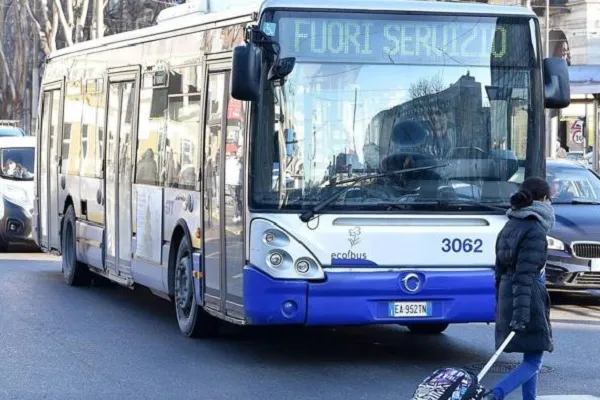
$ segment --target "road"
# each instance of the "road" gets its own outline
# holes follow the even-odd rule
[[[445,334],[433,337],[413,336],[402,327],[383,327],[328,329],[225,329],[222,338],[204,341],[188,339],[179,334],[171,304],[142,290],[133,291],[116,286],[73,288],[63,283],[58,258],[43,254],[0,254],[0,399],[159,399],[236,400],[349,399],[400,400],[409,399],[417,383],[432,370],[443,365],[467,366],[484,363],[493,351],[493,326],[482,324],[450,327]],[[600,395],[598,364],[600,357],[600,301],[588,298],[561,297],[552,311],[557,350],[548,356],[540,381],[540,395]],[[489,384],[503,376],[497,373],[517,360],[514,356],[502,355],[497,369],[483,382]],[[518,393],[509,399],[520,399]]]

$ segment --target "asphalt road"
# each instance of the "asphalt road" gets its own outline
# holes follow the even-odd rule
[[[402,327],[382,327],[330,329],[226,329],[221,338],[205,341],[188,339],[179,334],[171,304],[142,290],[132,291],[118,286],[75,288],[63,284],[58,258],[41,254],[0,254],[0,399],[153,399],[244,400],[343,399],[408,400],[420,379],[439,366],[448,365],[468,366],[485,362],[493,351],[493,325],[452,326],[445,334],[433,337],[413,336]],[[540,395],[600,395],[600,299],[562,297],[557,299],[553,315],[557,350],[546,358],[545,368],[540,379]],[[501,356],[498,371],[517,361],[514,356]],[[484,382],[488,385],[503,375],[493,371]],[[509,399],[520,399],[518,393]]]

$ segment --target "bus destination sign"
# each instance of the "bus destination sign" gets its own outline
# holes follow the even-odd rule
[[[428,64],[456,64],[487,65],[491,63],[502,63],[509,50],[510,39],[508,36],[515,27],[510,24],[496,24],[493,18],[463,22],[415,19],[390,20],[323,18],[295,18],[281,17],[279,21],[279,40],[285,57],[292,56],[304,61],[344,62]]]

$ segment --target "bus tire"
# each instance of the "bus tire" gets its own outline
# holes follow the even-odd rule
[[[92,276],[90,271],[86,264],[77,261],[76,250],[76,236],[75,232],[76,222],[75,212],[73,206],[69,206],[63,220],[61,240],[62,260],[62,271],[65,282],[72,286],[79,286],[90,285]]]
[[[204,338],[216,336],[218,329],[218,320],[214,317],[210,315],[199,305],[195,296],[192,261],[192,252],[188,237],[184,236],[179,244],[173,278],[174,286],[174,299],[176,315],[180,331],[186,336],[192,338]]]
[[[447,323],[425,323],[421,324],[413,324],[407,325],[407,327],[411,333],[418,334],[440,334],[446,330],[450,325]]]

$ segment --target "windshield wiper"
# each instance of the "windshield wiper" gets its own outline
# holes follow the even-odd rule
[[[600,202],[592,200],[579,200],[573,199],[575,200],[567,201],[555,202],[552,204],[562,204],[581,205],[600,205]]]
[[[300,215],[300,220],[305,223],[309,221],[318,213],[344,193],[355,186],[359,182],[366,180],[392,176],[405,174],[406,173],[435,169],[447,166],[449,164],[439,164],[430,166],[413,168],[387,172],[360,176],[335,182],[330,186],[335,186],[346,183],[350,183],[352,184],[338,191],[329,197],[317,203],[311,208]]]

